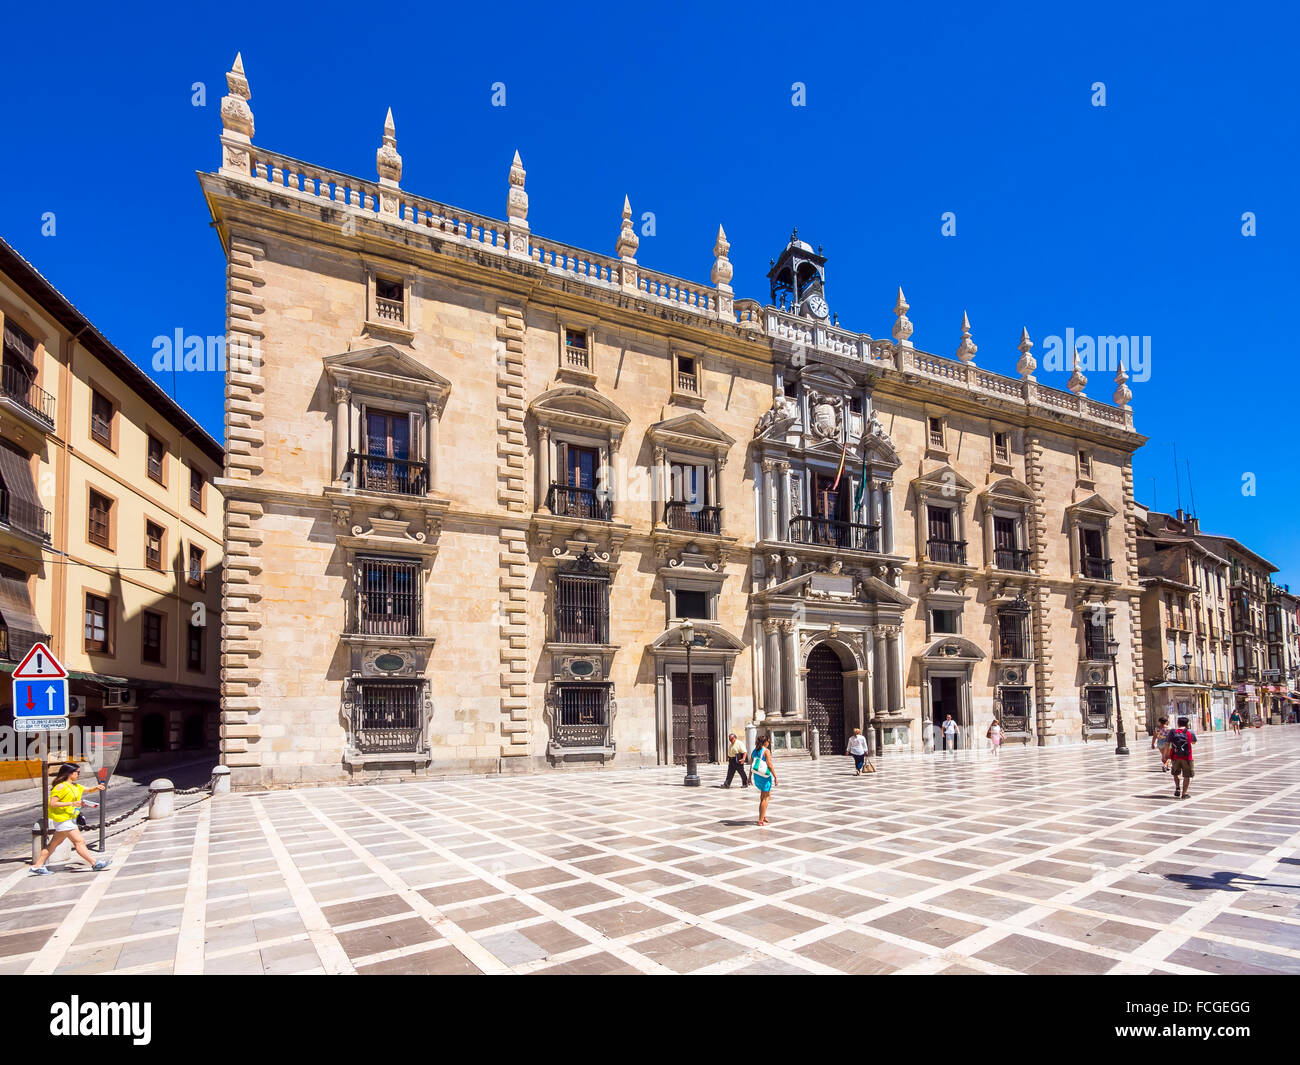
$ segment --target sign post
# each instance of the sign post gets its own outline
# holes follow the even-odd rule
[[[66,732],[69,726],[68,673],[43,642],[36,642],[12,673],[14,729],[18,732]],[[48,758],[42,757],[42,849],[49,844],[48,808],[49,792]]]
[[[105,789],[100,798],[99,807],[99,835],[98,850],[102,854],[105,848],[105,809],[107,801],[107,784],[115,770],[121,755],[123,736],[122,732],[101,732],[96,729],[95,738],[87,744],[86,753],[90,765],[94,770],[98,781]]]

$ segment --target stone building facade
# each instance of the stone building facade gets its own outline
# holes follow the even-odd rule
[[[517,153],[507,175],[505,220],[461,210],[405,192],[391,113],[377,155],[378,181],[361,180],[255,147],[249,84],[237,59],[223,104],[222,167],[199,178],[228,261],[227,292],[230,361],[228,368],[222,750],[237,785],[310,782],[388,773],[503,772],[680,761],[691,722],[705,760],[718,758],[729,730],[760,720],[781,750],[841,752],[847,730],[862,726],[880,752],[924,749],[934,721],[952,713],[969,743],[999,714],[1012,741],[1045,744],[1114,738],[1117,688],[1128,735],[1145,722],[1131,455],[1145,439],[1134,431],[1121,367],[1113,405],[1090,400],[1077,370],[1067,394],[1040,385],[1027,333],[1014,379],[981,369],[967,320],[953,359],[918,350],[900,290],[890,340],[843,329],[829,311],[824,257],[794,234],[770,273],[770,303],[735,298],[726,234],[718,228],[708,285],[646,269],[626,200],[613,256],[594,254],[531,233],[524,169]],[[694,621],[689,675],[680,622]]]
[[[71,724],[123,732],[122,764],[126,766],[188,750],[214,750],[218,742],[220,575],[224,532],[222,499],[214,484],[223,467],[223,449],[135,363],[109,341],[15,249],[0,239],[0,329],[3,333],[3,363],[0,384],[0,673],[12,672],[36,640],[45,641],[70,672]],[[0,764],[0,784],[40,776],[38,762],[11,761]],[[3,683],[0,725],[11,722],[10,685]]]

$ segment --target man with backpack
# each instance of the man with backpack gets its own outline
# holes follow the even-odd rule
[[[1189,717],[1181,716],[1177,719],[1178,727],[1167,734],[1167,751],[1175,785],[1174,798],[1185,798],[1189,796],[1190,782],[1194,775],[1193,754],[1193,746],[1197,740],[1196,734],[1189,729]]]

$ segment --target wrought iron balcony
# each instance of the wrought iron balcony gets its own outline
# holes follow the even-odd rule
[[[789,523],[788,538],[791,542],[870,552],[880,552],[879,526],[848,522],[812,516],[802,516],[791,519]]]
[[[608,610],[606,602],[593,600],[590,604],[560,603],[555,607],[553,641],[558,643],[603,645],[608,643]]]
[[[665,523],[671,529],[698,533],[721,534],[721,508],[714,506],[699,506],[681,501],[668,502],[665,508]]]
[[[1092,579],[1112,581],[1112,560],[1090,556],[1084,556],[1082,563],[1082,571],[1085,576]]]
[[[428,490],[428,463],[420,461],[363,455],[354,452],[349,454],[346,473],[351,479],[352,486],[357,489],[408,496],[424,496]]]
[[[51,515],[49,511],[12,496],[6,488],[0,488],[0,524],[47,543],[51,540],[50,525]]]
[[[1085,708],[1085,713],[1088,727],[1093,730],[1107,730],[1110,726],[1110,701],[1107,692],[1107,697],[1104,702],[1100,700],[1089,698]]]
[[[551,483],[546,499],[546,506],[553,515],[604,521],[612,521],[612,500],[603,497],[595,489],[569,486]]]
[[[30,376],[17,366],[5,365],[0,370],[0,391],[8,398],[35,416],[50,429],[54,428],[55,397],[36,385]]]
[[[417,563],[375,558],[358,559],[357,566],[352,632],[362,635],[399,636],[420,636],[422,631],[421,621],[420,568]]]
[[[927,556],[930,561],[944,563],[966,565],[966,541],[961,541],[931,538],[927,540]]]
[[[995,548],[995,566],[1000,569],[1028,572],[1030,567],[1030,552],[1024,549],[1004,548]]]

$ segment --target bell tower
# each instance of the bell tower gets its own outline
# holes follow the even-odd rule
[[[826,260],[819,247],[815,253],[811,246],[797,238],[797,228],[792,231],[790,240],[778,259],[773,263],[768,275],[773,305],[785,310],[821,321],[829,319],[829,310],[824,293],[824,268]]]

